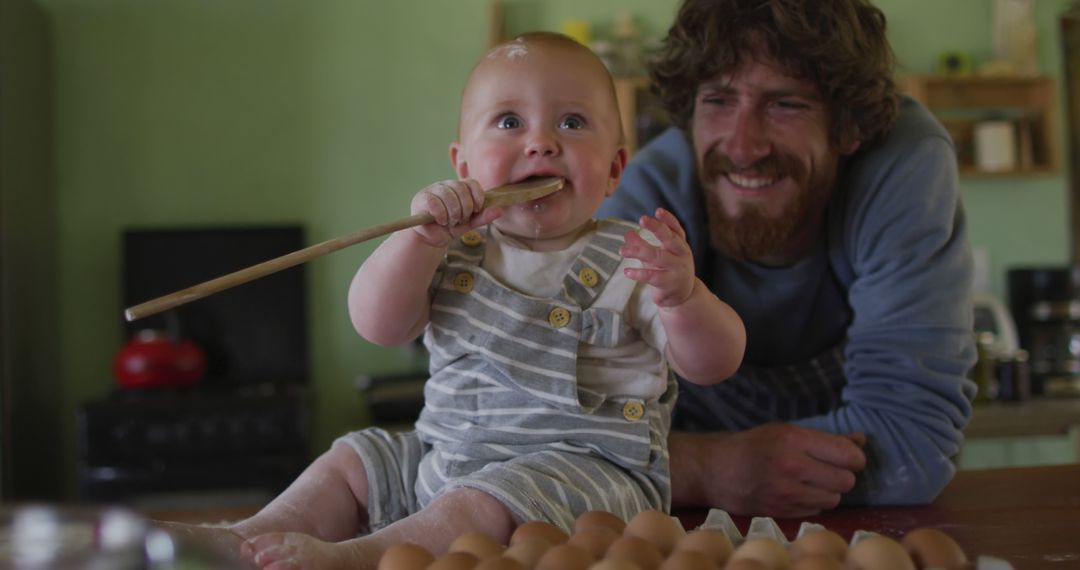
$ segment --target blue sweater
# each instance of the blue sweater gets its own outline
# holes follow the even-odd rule
[[[858,152],[841,165],[842,172],[827,211],[825,229],[813,253],[793,265],[779,268],[728,259],[711,249],[702,192],[696,180],[693,153],[684,133],[671,128],[638,152],[629,163],[618,191],[604,203],[598,215],[633,220],[662,206],[676,214],[686,230],[699,277],[738,312],[746,324],[748,339],[745,361],[736,376],[716,386],[701,387],[683,381],[675,418],[676,430],[742,430],[770,421],[785,421],[831,433],[866,432],[867,469],[859,475],[856,487],[842,498],[845,504],[914,504],[932,501],[956,471],[951,459],[959,450],[976,386],[965,377],[976,357],[972,331],[972,260],[958,188],[955,155],[948,135],[923,106],[905,97],[896,126],[882,142]]]

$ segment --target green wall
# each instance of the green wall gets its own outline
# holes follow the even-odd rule
[[[56,134],[62,372],[66,388],[60,395],[59,421],[64,425],[63,471],[70,474],[75,412],[80,403],[110,390],[112,357],[122,341],[118,283],[120,231],[129,226],[298,222],[306,225],[309,242],[318,242],[404,215],[414,191],[433,180],[452,176],[447,151],[456,123],[456,101],[464,76],[485,47],[484,0],[369,2],[342,1],[218,0],[60,0],[48,2],[55,32]],[[395,368],[403,355],[366,344],[353,333],[344,306],[348,280],[374,245],[365,243],[308,264],[315,450],[322,450],[335,434],[364,422],[360,399],[351,382],[356,374]]]
[[[1068,178],[1068,157],[1065,151],[1065,115],[1061,104],[1064,100],[1063,85],[1058,81],[1058,140],[1061,151],[1059,172],[1053,175],[1029,177],[963,178],[960,182],[969,221],[972,245],[985,251],[989,260],[989,284],[991,293],[1005,297],[1005,270],[1015,266],[1068,264],[1070,256]],[[916,73],[933,72],[939,52],[961,49],[968,52],[976,65],[993,57],[992,18],[992,2],[988,0],[955,0],[944,2],[929,0],[877,0],[876,4],[885,11],[889,19],[891,40],[903,70]],[[1072,3],[1068,0],[1038,0],[1034,4],[1039,36],[1039,49],[1042,72],[1060,80],[1063,76],[1059,17]]]
[[[457,99],[465,74],[487,44],[488,0],[229,0],[43,0],[52,29],[56,244],[58,275],[56,296],[60,385],[49,421],[59,426],[59,441],[40,446],[61,473],[73,472],[74,414],[81,402],[101,395],[111,388],[111,361],[121,339],[118,272],[119,234],[124,227],[189,224],[298,222],[305,224],[312,243],[405,215],[411,194],[431,181],[452,175],[446,152],[456,126]],[[397,370],[409,359],[403,350],[375,348],[355,336],[343,306],[349,279],[374,244],[364,244],[309,263],[315,452],[324,448],[334,435],[365,422],[353,376]],[[1064,263],[1068,256],[1065,175],[963,183],[975,244],[989,251],[999,289],[1001,268],[1014,263]],[[964,48],[978,58],[990,54],[991,3],[986,0],[878,0],[892,21],[892,38],[901,61],[910,71],[930,71],[939,51]],[[677,0],[507,0],[507,30],[556,29],[565,18],[588,19],[601,33],[618,10],[635,14],[648,37],[664,33]],[[1055,16],[1067,6],[1067,0],[1041,0],[1038,4],[1044,68],[1050,75],[1060,75]],[[70,474],[61,493],[69,494],[74,478]]]

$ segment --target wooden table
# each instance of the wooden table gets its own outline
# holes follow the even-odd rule
[[[929,505],[908,507],[839,508],[808,519],[778,519],[777,523],[791,541],[803,520],[821,524],[849,539],[856,530],[872,531],[896,538],[915,528],[928,526],[942,529],[958,542],[972,560],[982,554],[1010,561],[1017,570],[1040,569],[1062,570],[1080,567],[1080,464],[1058,466],[960,471],[937,499]],[[699,510],[676,511],[686,528],[696,527],[704,521],[707,512]],[[205,512],[194,513],[175,513],[157,518],[195,522],[208,520]],[[241,518],[252,513],[239,511],[230,513],[214,512],[215,522],[224,518]],[[750,517],[732,517],[744,535],[750,524]]]
[[[928,526],[941,529],[957,541],[972,560],[981,554],[1008,560],[1018,570],[1080,568],[1080,465],[1073,465],[961,471],[934,502],[928,505],[909,507],[840,508],[808,519],[778,519],[777,523],[791,540],[804,520],[821,524],[849,539],[855,530],[874,531],[897,539],[911,529]],[[692,528],[704,522],[705,513],[700,511],[676,511],[686,528]],[[741,533],[747,532],[750,519],[746,517],[733,517]]]

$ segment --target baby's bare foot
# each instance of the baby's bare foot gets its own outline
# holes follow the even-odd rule
[[[368,568],[375,569],[375,561],[366,559],[361,555],[358,544],[353,542],[335,543],[328,543],[306,534],[286,532],[287,533],[269,533],[257,536],[242,543],[241,548],[242,555],[257,567],[268,570],[360,570]]]

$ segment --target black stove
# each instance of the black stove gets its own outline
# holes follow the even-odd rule
[[[206,373],[196,384],[188,387],[117,389],[83,405],[79,410],[77,462],[79,495],[83,501],[136,503],[143,497],[229,491],[256,491],[272,496],[283,489],[308,465],[310,432],[306,392],[309,375],[305,271],[302,264],[123,326],[127,340],[147,329],[196,344],[206,356]],[[296,225],[129,228],[122,232],[122,307],[128,307],[300,249],[305,245],[303,228]]]
[[[90,502],[133,502],[142,496],[195,491],[259,490],[272,497],[285,488],[308,464],[309,419],[303,389],[297,386],[263,385],[212,391],[203,388],[126,391],[118,390],[101,399],[83,405],[78,416],[78,479],[80,499]]]

